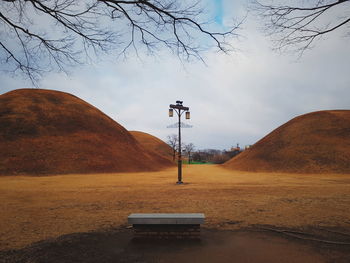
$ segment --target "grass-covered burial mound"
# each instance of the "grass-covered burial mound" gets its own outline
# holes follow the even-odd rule
[[[4,175],[17,174],[54,174],[77,173],[116,172],[128,172],[158,170],[173,165],[168,159],[154,154],[143,147],[137,141],[125,128],[93,106],[73,95],[57,91],[37,89],[19,89],[0,95],[0,174]]]
[[[130,132],[139,143],[145,148],[163,157],[172,161],[173,159],[173,151],[171,147],[163,141],[160,139],[150,134],[139,131],[130,131]]]
[[[247,150],[225,163],[224,166],[231,169],[250,171],[285,172],[300,173],[350,173],[350,110],[331,110],[314,112],[296,117],[278,128],[259,141]]]

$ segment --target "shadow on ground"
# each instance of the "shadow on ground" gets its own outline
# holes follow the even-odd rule
[[[210,229],[202,229],[201,240],[134,240],[132,229],[111,229],[99,232],[79,233],[65,235],[55,239],[51,239],[39,242],[18,250],[12,250],[0,251],[0,262],[129,262],[267,262],[271,263],[278,262],[314,262],[350,262],[350,246],[346,245],[332,244],[292,238],[278,232],[262,230],[262,228],[257,227],[249,229],[234,231],[230,231]]]

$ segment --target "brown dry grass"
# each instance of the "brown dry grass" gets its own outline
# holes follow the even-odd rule
[[[175,168],[157,172],[142,173],[94,174],[82,175],[78,174],[40,177],[21,176],[9,177],[0,177],[0,249],[19,247],[44,239],[70,233],[87,231],[125,225],[128,214],[138,212],[170,212],[202,212],[206,214],[207,220],[205,226],[210,228],[231,229],[257,224],[266,224],[289,227],[296,227],[308,225],[319,226],[335,226],[350,229],[350,175],[332,174],[290,174],[254,173],[231,171],[215,165],[184,165],[184,185],[176,185],[177,173]]]
[[[58,91],[37,89],[19,89],[0,95],[0,174],[51,174],[109,172],[130,172],[160,170],[166,167],[170,167],[174,164],[162,156],[155,155],[140,145],[126,129],[96,108],[84,101],[70,94]]]
[[[139,131],[129,131],[132,136],[146,149],[150,151],[154,152],[154,154],[159,155],[171,161],[173,160],[173,150],[170,146],[160,139],[150,134]]]
[[[314,112],[299,116],[293,119],[276,129],[256,143],[252,147],[225,163],[225,166],[234,170],[276,172],[307,173],[350,173],[350,110],[330,110]]]

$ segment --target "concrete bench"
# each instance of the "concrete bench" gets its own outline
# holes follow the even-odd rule
[[[136,238],[140,238],[144,237],[151,238],[200,238],[200,225],[205,223],[205,215],[201,213],[191,213],[185,214],[178,213],[174,214],[170,213],[156,213],[154,214],[130,214],[128,217],[128,223],[133,225],[134,232]]]

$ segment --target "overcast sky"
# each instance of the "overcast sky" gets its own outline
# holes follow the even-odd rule
[[[296,116],[317,110],[338,109],[349,109],[350,103],[350,37],[344,37],[347,28],[330,34],[298,60],[297,55],[279,54],[271,50],[271,42],[259,30],[259,22],[254,20],[254,16],[248,16],[242,27],[240,40],[233,40],[232,45],[239,49],[228,56],[212,52],[205,53],[206,66],[200,61],[182,64],[177,58],[166,52],[161,50],[158,57],[141,56],[141,60],[131,55],[127,60],[109,58],[93,65],[75,68],[69,76],[62,74],[51,74],[45,77],[40,84],[41,88],[64,91],[75,95],[95,106],[129,130],[137,130],[149,133],[165,140],[168,134],[176,133],[176,129],[169,129],[165,126],[176,122],[176,118],[168,118],[168,105],[182,99],[185,106],[189,106],[191,113],[191,120],[186,122],[194,127],[189,129],[183,129],[183,141],[194,143],[198,149],[208,148],[227,149],[239,142],[241,146],[254,143],[279,126]],[[243,17],[245,13],[244,6],[230,0],[212,0],[212,9],[207,18],[224,27],[232,17]],[[0,73],[0,94],[19,88],[33,87],[29,82]]]

